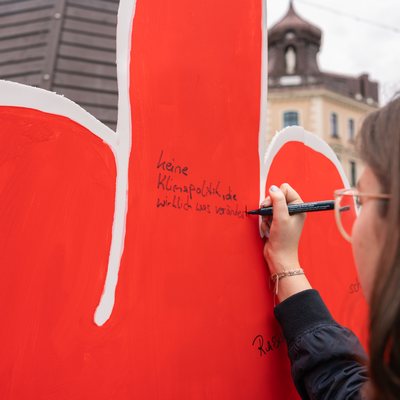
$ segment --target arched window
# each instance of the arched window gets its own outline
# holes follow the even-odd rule
[[[284,128],[288,126],[299,125],[299,116],[298,112],[294,111],[288,111],[283,113],[283,126]]]

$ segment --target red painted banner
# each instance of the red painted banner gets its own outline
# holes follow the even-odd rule
[[[262,399],[295,399],[284,340],[273,315],[273,297],[263,256],[257,218],[246,217],[245,209],[257,207],[266,167],[258,158],[264,151],[262,107],[266,96],[261,73],[265,62],[262,4],[259,0],[139,1],[121,1],[119,57],[120,69],[120,104],[118,130],[115,134],[69,101],[40,90],[0,81],[0,286],[1,316],[0,399]],[[349,293],[355,277],[347,245],[335,231],[333,213],[308,217],[301,249],[302,264],[340,321],[355,327],[362,317],[347,314],[348,305],[361,303],[359,293]],[[271,156],[267,184],[290,181],[308,201],[331,195],[335,186],[344,186],[336,165],[297,141]]]

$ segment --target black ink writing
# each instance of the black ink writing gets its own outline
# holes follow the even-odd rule
[[[162,149],[157,165],[157,169],[162,169],[169,172],[186,176],[188,176],[189,171],[187,166],[182,166],[175,162],[173,158],[169,161],[163,160],[163,157],[164,153]]]
[[[222,196],[224,200],[229,201],[237,201],[237,195],[231,192],[231,188],[229,185],[228,193],[226,193],[226,194]]]
[[[210,205],[209,204],[205,204],[199,203],[197,201],[195,210],[199,212],[205,212],[209,214],[211,213]]]
[[[284,339],[282,335],[273,335],[269,340],[265,340],[263,336],[261,335],[257,335],[253,340],[252,342],[252,346],[256,349],[261,357],[265,356],[272,351],[278,350],[281,346],[282,342],[283,344]]]
[[[157,175],[156,188],[158,192],[158,196],[156,202],[157,209],[175,208],[174,209],[221,216],[229,216],[244,219],[246,215],[245,207],[239,207],[238,200],[238,196],[230,185],[224,185],[220,180],[214,180],[200,179],[197,181],[189,177],[189,167],[177,162],[171,157],[165,157],[162,149],[156,165]]]
[[[185,200],[180,197],[182,196],[174,195],[170,198],[166,194],[163,198],[158,197],[157,200],[157,208],[162,208],[171,207],[177,209],[183,209],[184,211],[188,211],[192,209],[192,205],[189,203],[188,199]]]
[[[221,216],[225,215],[230,216],[235,216],[239,218],[245,218],[245,214],[246,215],[244,210],[240,210],[238,205],[237,203],[235,208],[233,208],[229,205],[224,206],[226,207],[221,207],[215,206],[215,210],[216,214]]]
[[[189,195],[189,199],[192,200],[195,195],[203,198],[210,197],[214,196],[215,197],[221,198],[227,201],[237,201],[237,195],[231,192],[230,186],[226,193],[221,191],[220,187],[221,183],[219,181],[216,183],[205,181],[204,179],[201,185],[197,185],[192,183],[184,184],[180,184],[176,183],[173,177],[164,173],[159,173],[157,181],[157,189],[169,192],[178,193],[184,193]]]

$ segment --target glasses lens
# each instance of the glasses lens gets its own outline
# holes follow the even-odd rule
[[[340,221],[343,228],[349,237],[353,236],[352,235],[353,226],[358,214],[358,201],[357,196],[353,195],[341,195],[339,203],[339,211]]]

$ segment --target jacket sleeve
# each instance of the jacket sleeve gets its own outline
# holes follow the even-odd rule
[[[275,315],[281,326],[287,342],[293,380],[302,399],[323,400],[345,400],[362,399],[361,388],[368,379],[366,363],[367,357],[360,343],[354,334],[348,329],[338,324],[332,317],[317,291],[310,289],[293,295],[278,305],[275,309]]]

